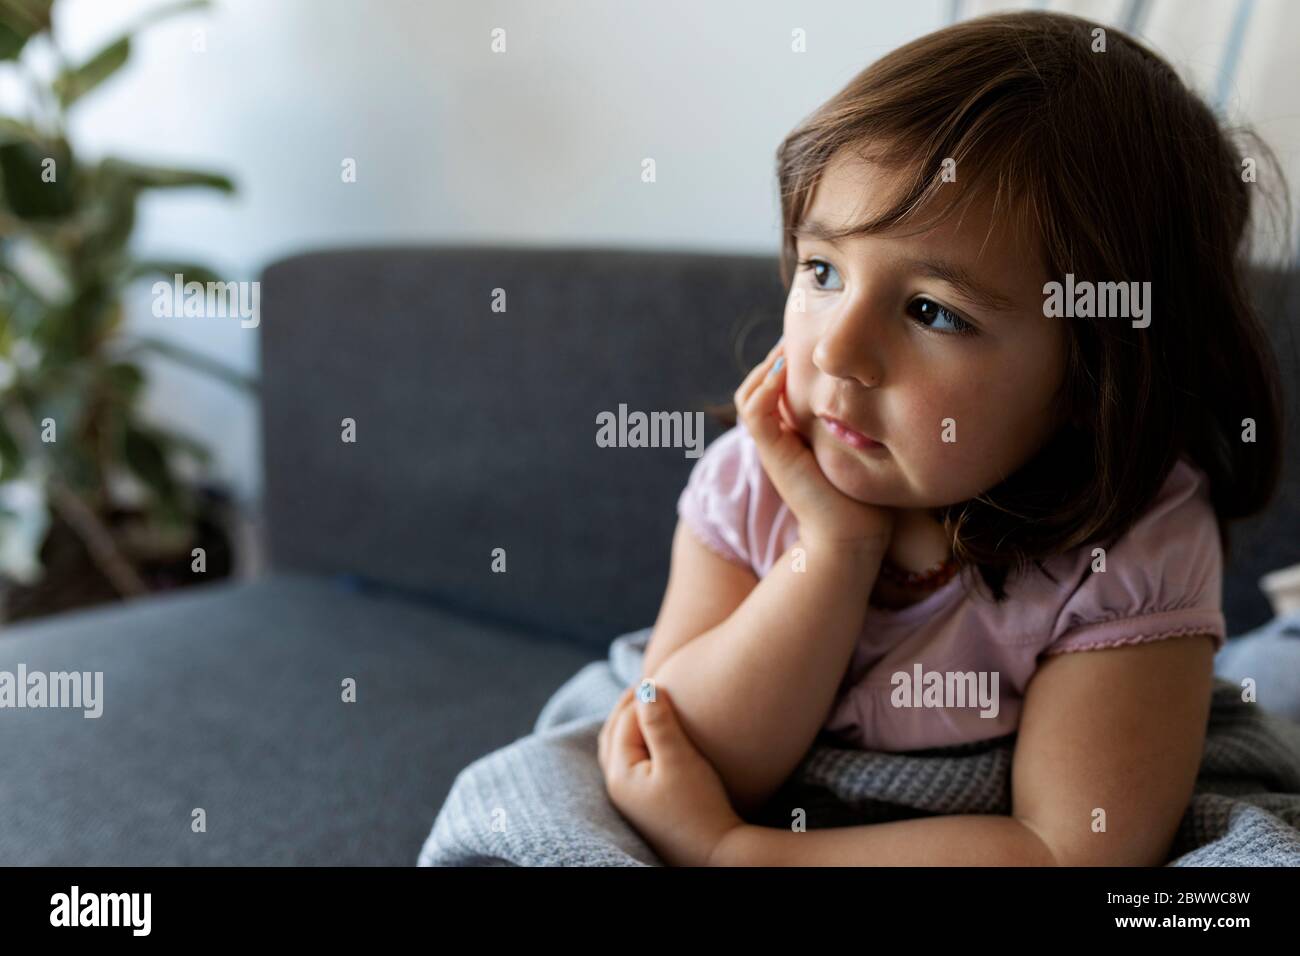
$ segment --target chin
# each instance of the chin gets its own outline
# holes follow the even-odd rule
[[[888,490],[884,485],[882,476],[872,471],[871,464],[858,459],[853,452],[836,443],[823,445],[816,442],[813,449],[815,458],[823,473],[831,484],[843,494],[865,504],[890,506]]]

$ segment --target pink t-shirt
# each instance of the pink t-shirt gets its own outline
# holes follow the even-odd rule
[[[1025,690],[1042,656],[1151,641],[1182,634],[1207,633],[1222,647],[1226,633],[1221,607],[1222,553],[1206,475],[1187,458],[1180,458],[1150,509],[1104,554],[1105,571],[1093,571],[1093,546],[1085,546],[1043,561],[1056,583],[1036,569],[1006,583],[1007,598],[996,604],[983,585],[971,591],[960,574],[914,605],[892,611],[868,605],[864,627],[824,729],[850,747],[898,752],[988,739],[1016,731]],[[761,578],[798,538],[798,523],[766,476],[751,435],[739,424],[715,440],[696,463],[678,502],[678,515],[703,544]]]

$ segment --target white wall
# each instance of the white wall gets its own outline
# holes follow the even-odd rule
[[[175,17],[143,34],[125,71],[83,103],[74,117],[73,138],[85,151],[226,171],[240,186],[234,199],[198,192],[159,195],[144,204],[135,241],[141,254],[205,260],[229,279],[252,279],[270,259],[309,248],[366,242],[437,241],[591,244],[775,253],[780,233],[773,151],[790,128],[878,55],[947,21],[951,3],[778,2],[771,0],[616,2],[419,2],[415,0],[217,0],[212,10]],[[253,403],[217,384],[158,363],[149,397],[150,415],[206,439],[216,455],[217,473],[246,497],[258,494],[260,442]],[[1298,35],[1297,7],[1282,0],[1260,0],[1254,11],[1236,106],[1277,141],[1294,171],[1300,166],[1300,120],[1288,101],[1297,85],[1293,51],[1279,40]],[[257,333],[232,320],[154,319],[146,285],[132,303],[131,327],[167,335],[250,372],[257,367]],[[88,55],[155,4],[134,0],[60,0],[57,29],[74,60]],[[1185,0],[1160,0],[1149,23],[1166,34],[1175,57],[1210,62],[1232,4],[1191,17],[1168,12]],[[1054,4],[1111,19],[1119,2]],[[640,181],[640,162],[647,155],[656,159],[658,180],[651,189]],[[358,183],[341,183],[340,165],[345,156],[357,159]],[[507,55],[488,49],[494,26],[507,30]],[[807,53],[791,53],[791,30],[807,30]],[[195,30],[202,30],[206,52],[194,51]],[[990,4],[968,4],[965,14],[983,12]]]

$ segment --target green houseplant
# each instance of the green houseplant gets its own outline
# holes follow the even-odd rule
[[[203,171],[162,168],[111,157],[91,160],[76,153],[66,134],[68,111],[123,66],[130,54],[132,29],[81,64],[69,64],[54,37],[50,0],[0,0],[0,69],[14,71],[28,92],[25,116],[0,116],[0,577],[10,583],[8,594],[46,580],[51,546],[59,553],[78,552],[82,564],[59,558],[65,576],[99,579],[109,590],[61,603],[70,606],[150,591],[149,566],[161,560],[189,564],[193,545],[214,528],[211,498],[184,472],[200,473],[210,455],[200,442],[143,420],[138,406],[146,379],[139,360],[152,352],[186,363],[245,389],[254,386],[239,374],[163,339],[129,335],[123,327],[125,289],[138,280],[184,274],[186,281],[216,282],[211,270],[189,263],[139,260],[128,248],[139,196],[147,190],[196,187],[233,192],[226,177]],[[207,5],[194,0],[155,10],[150,19]],[[33,65],[33,50],[49,65],[42,71]]]

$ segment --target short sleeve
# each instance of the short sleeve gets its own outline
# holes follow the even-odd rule
[[[753,487],[752,470],[756,462],[743,426],[736,426],[721,435],[710,444],[696,463],[678,500],[677,509],[679,517],[700,542],[722,557],[751,570],[754,566],[750,546],[750,510]]]
[[[1208,478],[1186,459],[1178,460],[1152,506],[1104,555],[1104,570],[1095,569],[1092,547],[1083,549],[1078,586],[1068,596],[1056,620],[1051,639],[1042,655],[1137,644],[1185,634],[1210,634],[1218,650],[1227,640],[1222,605],[1223,559],[1217,520],[1208,496]]]

